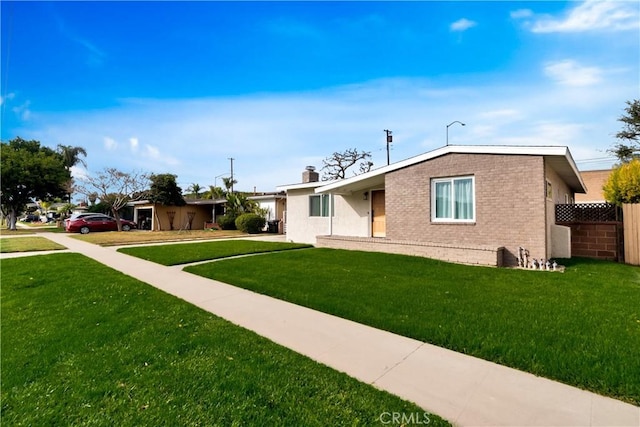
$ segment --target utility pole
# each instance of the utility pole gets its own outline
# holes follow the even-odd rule
[[[230,162],[230,167],[231,167],[230,171],[231,187],[231,192],[233,195],[234,191],[234,177],[233,164],[234,158],[229,158]]]
[[[387,159],[387,165],[391,164],[390,163],[390,145],[392,142],[392,131],[390,130],[385,130],[387,129],[383,130],[386,132],[386,139]]]

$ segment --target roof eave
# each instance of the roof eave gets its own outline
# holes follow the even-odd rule
[[[450,145],[382,167],[360,175],[316,187],[315,193],[351,194],[358,189],[366,188],[367,181],[374,185],[381,180],[375,178],[390,172],[410,166],[448,154],[481,154],[500,155],[559,156],[565,158],[576,179],[572,186],[575,192],[586,192],[586,188],[567,146],[475,146]]]

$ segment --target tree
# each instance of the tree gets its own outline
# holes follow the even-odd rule
[[[640,158],[636,158],[626,163],[624,163],[613,169],[607,181],[603,187],[603,192],[607,202],[618,205],[626,203],[640,203]]]
[[[114,168],[106,168],[95,176],[89,176],[82,179],[83,185],[78,188],[78,192],[87,196],[93,193],[97,193],[99,200],[108,206],[117,223],[118,231],[121,231],[120,210],[126,206],[129,202],[146,198],[149,179],[147,175],[139,172],[129,173],[122,172]]]
[[[226,212],[227,214],[231,213],[236,217],[244,213],[257,213],[256,210],[259,206],[257,202],[248,198],[245,194],[241,193],[232,193],[227,195]]]
[[[147,194],[147,197],[150,202],[170,206],[184,206],[186,203],[182,195],[182,190],[176,183],[177,175],[166,173],[168,174],[151,174],[149,178],[150,182],[150,188]]]
[[[24,210],[27,204],[37,199],[46,200],[65,196],[65,184],[70,180],[70,173],[65,167],[62,156],[50,148],[41,146],[39,141],[32,140],[28,141],[18,138],[0,144],[1,200],[2,213],[7,216],[9,229],[16,230],[17,214]]]
[[[224,190],[220,187],[210,185],[208,190],[202,196],[206,199],[212,199],[214,200],[223,199],[225,194]]]
[[[218,224],[224,229],[236,229],[235,220],[240,216],[246,213],[254,213],[259,215],[263,215],[259,208],[259,204],[254,200],[249,199],[245,193],[228,193],[226,196],[225,212],[224,216],[218,219]]]
[[[223,184],[226,189],[226,193],[232,193],[234,185],[238,183],[238,181],[229,177],[224,177],[222,178]]]
[[[80,158],[80,155],[87,157],[87,152],[83,147],[62,145],[60,143],[57,147],[57,151],[62,155],[65,167],[69,170],[74,166],[80,163],[86,168],[86,162]]]
[[[354,175],[369,172],[374,164],[370,161],[371,153],[363,151],[361,152],[354,148],[355,149],[348,149],[341,153],[339,152],[335,152],[329,157],[323,160],[324,165],[322,169],[324,172],[322,180],[329,180],[344,179],[348,169],[356,165],[358,166],[358,173],[354,173]]]
[[[199,184],[195,183],[192,183],[189,188],[189,192],[190,190],[193,194],[195,198],[199,198],[200,190],[201,192],[202,188]]]
[[[176,175],[166,173],[168,174],[152,174],[150,177],[151,184],[147,196],[148,200],[153,203],[157,203],[166,206],[183,206],[187,204],[182,195],[182,190],[176,183]],[[155,208],[154,210],[156,217],[157,223],[161,224]],[[170,220],[170,225],[172,231],[173,229],[173,218],[171,215]]]
[[[624,124],[624,128],[616,134],[616,138],[623,141],[616,144],[608,152],[614,155],[623,163],[628,162],[635,158],[640,158],[640,100],[627,101],[626,114],[621,116],[618,120]]]
[[[75,146],[77,147],[64,145],[59,144],[56,151],[62,155],[64,164],[67,170],[70,171],[72,167],[80,163],[86,168],[86,162],[79,156],[81,155],[85,157],[88,155],[86,151],[83,147]],[[71,203],[71,195],[74,190],[74,181],[72,176],[66,185],[68,197],[68,202]]]

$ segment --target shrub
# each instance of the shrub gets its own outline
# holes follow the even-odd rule
[[[218,224],[222,230],[235,230],[236,228],[236,218],[237,218],[234,214],[230,213],[228,213],[223,216],[218,218],[217,220]]]
[[[238,230],[248,233],[253,234],[257,234],[264,228],[266,221],[263,217],[253,213],[247,213],[241,215],[236,219],[235,224]]]
[[[640,159],[635,159],[619,166],[613,170],[603,188],[605,199],[610,203],[618,205],[625,203],[640,203]]]

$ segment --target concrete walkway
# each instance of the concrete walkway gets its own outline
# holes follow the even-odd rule
[[[499,365],[353,322],[184,272],[178,269],[166,267],[116,252],[114,248],[106,248],[80,241],[64,234],[52,233],[38,234],[65,246],[71,251],[80,253],[270,339],[275,342],[358,379],[416,403],[428,411],[441,416],[456,425],[469,426],[640,426],[640,408],[632,405]]]

